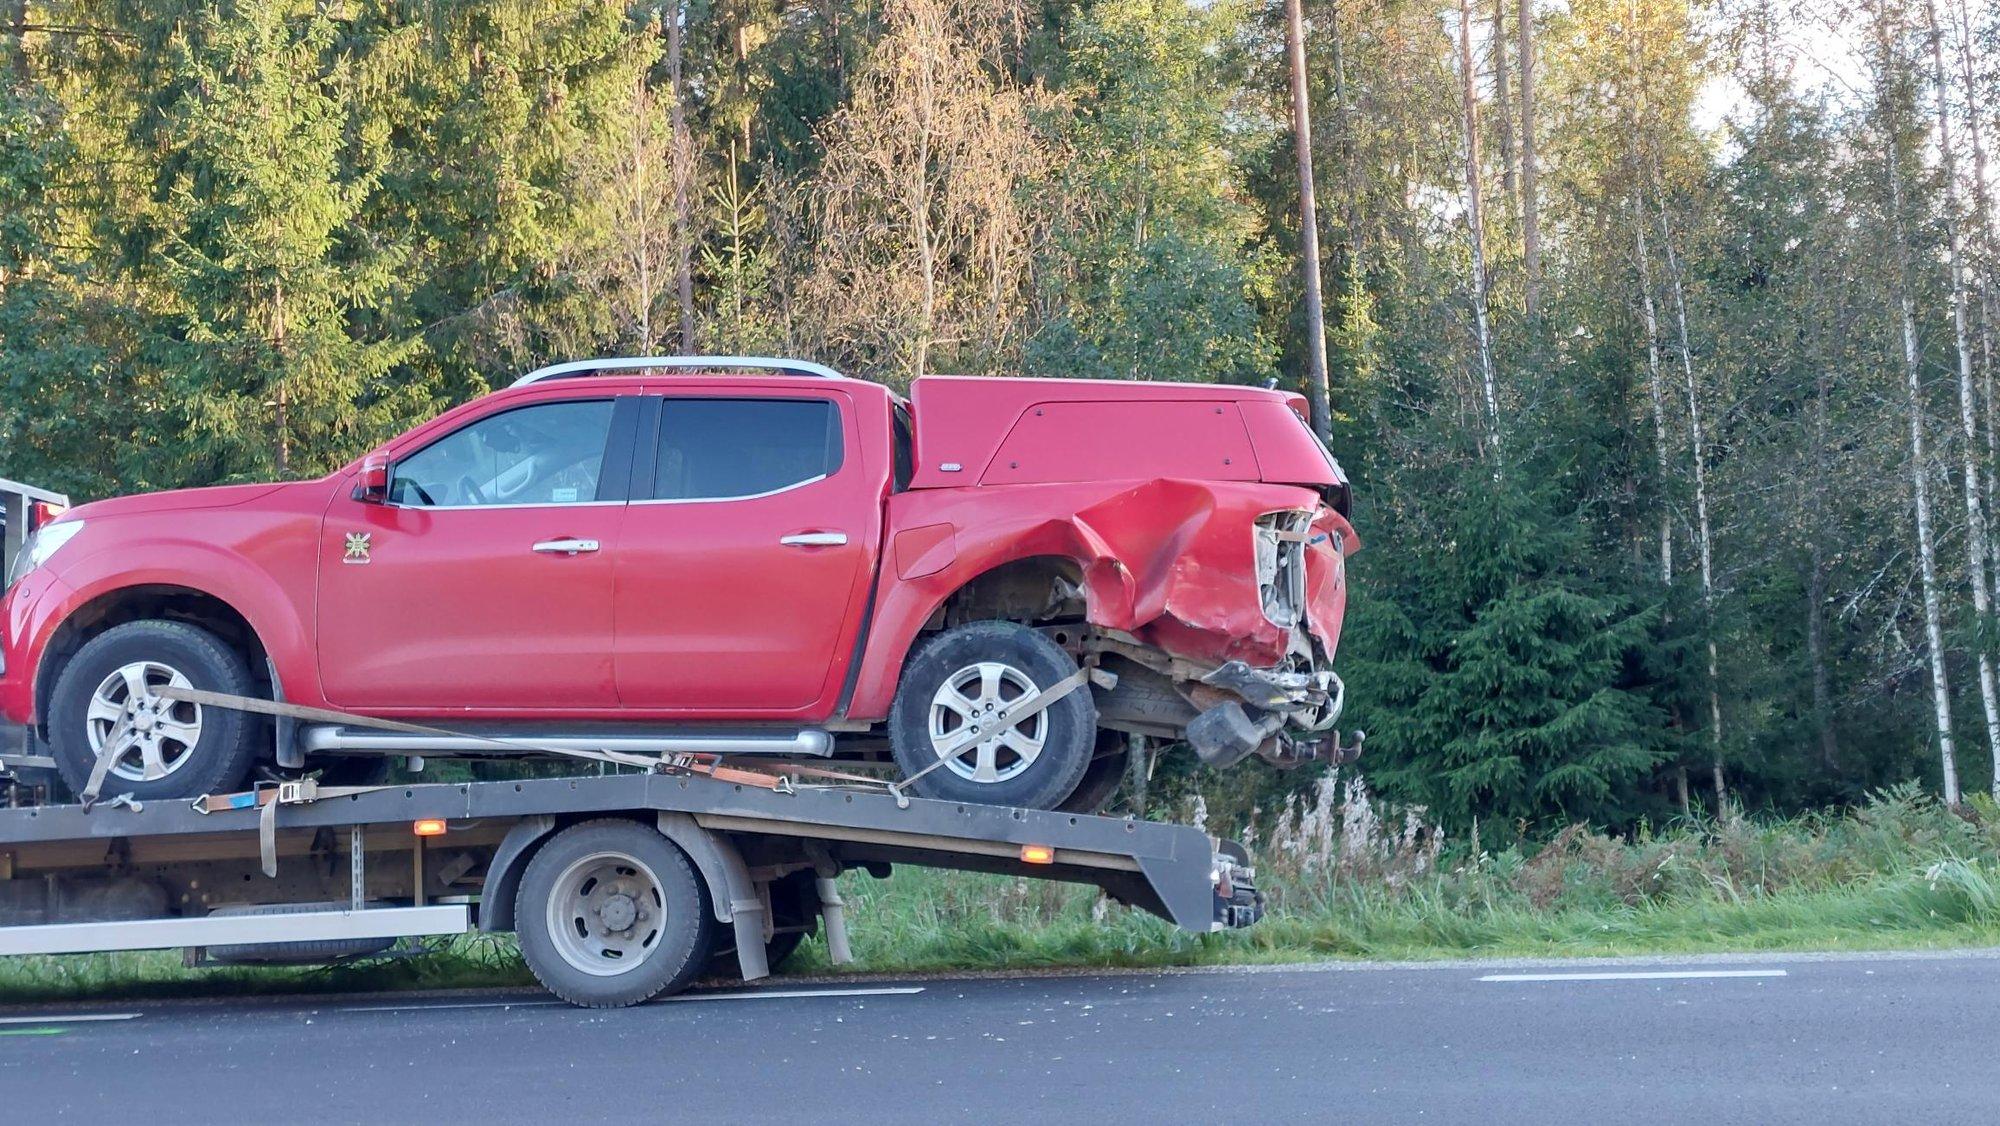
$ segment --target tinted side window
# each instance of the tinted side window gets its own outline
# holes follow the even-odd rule
[[[550,402],[511,410],[473,422],[396,463],[390,489],[391,503],[440,507],[582,503],[596,500],[614,408],[612,400]]]
[[[844,446],[839,410],[831,400],[710,399],[668,399],[663,404],[653,498],[665,500],[708,500],[752,497],[774,492],[836,473],[842,464]]]

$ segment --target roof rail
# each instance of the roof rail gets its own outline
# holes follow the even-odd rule
[[[841,373],[829,367],[809,361],[768,357],[726,356],[656,356],[652,357],[624,357],[566,362],[540,368],[518,379],[512,386],[519,387],[553,379],[569,378],[610,372],[652,369],[672,369],[713,371],[730,369],[768,371],[790,375],[826,378],[845,378]]]

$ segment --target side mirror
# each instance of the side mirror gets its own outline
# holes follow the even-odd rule
[[[351,498],[362,503],[379,504],[387,503],[390,478],[390,463],[384,455],[371,455],[364,461],[358,474]]]

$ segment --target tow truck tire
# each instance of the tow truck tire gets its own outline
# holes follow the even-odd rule
[[[905,777],[916,779],[912,787],[919,795],[949,801],[1054,810],[1075,792],[1092,760],[1097,734],[1097,713],[1090,686],[1082,685],[1016,729],[1035,747],[1031,759],[1013,746],[996,747],[991,779],[977,779],[982,763],[976,751],[963,751],[941,766],[935,732],[972,722],[961,713],[971,708],[1006,707],[1078,673],[1078,665],[1062,648],[1038,631],[1014,622],[986,621],[965,624],[934,635],[917,649],[905,666],[892,708],[889,725],[892,752]]]
[[[49,717],[50,751],[67,786],[80,795],[86,788],[97,758],[94,742],[115,733],[119,721],[108,717],[131,700],[129,670],[149,688],[171,683],[229,695],[250,696],[256,691],[244,657],[211,633],[184,622],[145,619],[116,626],[86,643],[65,667],[53,692]],[[151,752],[136,747],[120,758],[103,783],[101,798],[127,793],[140,800],[168,800],[241,789],[262,744],[263,723],[240,711],[177,703],[142,695],[144,734],[154,736]],[[146,779],[148,752],[162,775]]]
[[[556,834],[538,850],[522,876],[515,907],[516,932],[525,963],[551,993],[575,1005],[592,1008],[626,1007],[684,988],[705,967],[711,946],[712,915],[705,887],[686,854],[653,827],[625,819],[599,819],[578,824]]]

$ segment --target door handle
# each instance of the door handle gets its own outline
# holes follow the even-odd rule
[[[781,545],[806,547],[817,546],[842,546],[848,543],[848,536],[842,532],[810,532],[783,536],[780,541]]]
[[[573,557],[579,554],[599,552],[600,548],[599,541],[592,539],[563,538],[535,543],[532,549],[535,553],[558,554]]]

